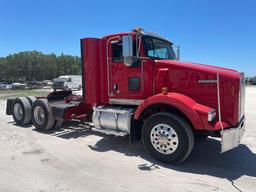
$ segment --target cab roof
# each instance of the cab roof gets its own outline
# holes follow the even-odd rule
[[[163,37],[156,33],[152,32],[148,32],[144,31],[140,28],[139,29],[137,28],[135,29],[130,32],[122,32],[114,34],[112,34],[102,37],[104,39],[106,38],[107,39],[111,37],[118,36],[122,36],[131,34],[132,35],[136,35],[134,34],[139,33],[143,36],[148,36],[160,39],[168,42],[172,44],[173,44],[172,42]]]

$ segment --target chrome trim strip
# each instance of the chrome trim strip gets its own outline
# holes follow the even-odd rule
[[[101,108],[93,107],[93,111],[102,112],[106,112],[118,114],[125,114],[129,111],[125,110],[112,109],[106,108],[108,109]]]
[[[217,73],[217,92],[218,106],[218,112],[219,122],[223,133],[223,128],[221,116],[221,110],[220,95],[220,86],[219,73]]]
[[[238,121],[242,118],[244,114],[245,100],[245,86],[244,77],[244,73],[241,73],[240,81],[239,94],[239,104],[238,108],[239,106],[238,115]]]
[[[109,99],[109,103],[112,104],[127,105],[140,105],[144,100],[127,99]]]
[[[110,86],[112,87],[111,85],[112,81],[113,80],[109,78],[112,78],[112,73],[110,68],[110,64],[109,62],[111,59],[111,57],[109,57],[109,46],[108,46],[110,41],[116,38],[117,38],[121,37],[118,35],[116,36],[114,36],[108,39],[106,45],[106,53],[107,69],[107,78],[108,82],[107,80],[108,88],[108,95],[110,96],[114,95],[113,94],[112,90],[110,90]]]

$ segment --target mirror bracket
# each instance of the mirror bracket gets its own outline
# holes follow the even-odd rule
[[[124,57],[124,62],[125,66],[130,67],[136,67],[140,66],[140,65],[142,61],[143,60],[139,57],[135,57],[131,56],[133,57]]]

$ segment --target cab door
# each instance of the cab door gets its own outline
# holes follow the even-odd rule
[[[154,78],[153,71],[154,63],[151,59],[143,57],[139,58],[135,56],[137,54],[136,45],[137,41],[131,35],[122,38],[122,41],[113,43],[111,47],[112,59],[110,66],[110,72],[109,76],[110,80],[110,99],[113,101],[137,100],[141,100],[145,99],[153,94],[153,76]],[[125,56],[129,59],[128,55],[133,60],[131,65],[129,67],[125,61]],[[130,51],[127,51],[126,47],[129,47]],[[142,40],[140,46],[138,47],[142,47]]]

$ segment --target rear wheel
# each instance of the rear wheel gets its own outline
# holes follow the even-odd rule
[[[54,127],[55,120],[52,115],[52,113],[48,105],[48,101],[45,99],[41,99],[35,101],[32,107],[32,120],[33,124],[37,130],[44,131],[48,130]]]
[[[57,129],[61,127],[63,123],[63,120],[55,120],[53,127],[53,129]]]
[[[190,154],[193,148],[194,140],[193,134],[191,128],[187,122],[181,117],[175,114],[167,113],[158,113],[151,116],[146,122],[143,127],[142,134],[142,138],[143,144],[147,152],[156,159],[162,162],[167,163],[179,163],[185,160]]]
[[[27,98],[30,103],[31,107],[33,104],[37,99],[36,97],[30,96],[25,97]]]
[[[29,101],[26,97],[19,97],[15,99],[14,100],[12,105],[13,117],[14,121],[15,119],[16,124],[21,125],[25,125],[30,123],[31,121],[31,105]]]

